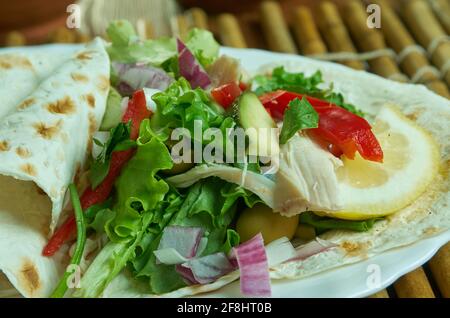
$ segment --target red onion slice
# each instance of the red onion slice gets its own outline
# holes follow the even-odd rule
[[[212,83],[208,75],[192,53],[181,40],[177,39],[177,47],[179,55],[178,59],[180,75],[187,79],[193,88],[201,87],[201,88],[205,89]]]
[[[206,284],[210,283],[227,274],[235,269],[228,259],[224,253],[221,252],[193,259],[192,259],[185,263],[180,266],[191,270],[195,281],[201,284]]]
[[[271,289],[268,262],[266,252],[261,232],[250,240],[232,249],[232,255],[236,257],[240,272],[240,289],[242,294],[248,296],[256,296],[269,297],[271,294]]]
[[[183,258],[187,259],[191,258],[195,256],[203,234],[203,229],[196,227],[173,226],[169,226],[165,228],[158,247],[157,251],[154,252],[156,256],[163,254],[168,255],[166,254],[170,252],[160,252],[163,250],[171,249],[181,256]],[[168,259],[163,257],[165,259],[157,259],[157,261],[162,262]]]
[[[112,66],[116,72],[119,78],[119,82],[117,86],[118,91],[123,95],[131,96],[136,90],[144,88],[152,88],[160,90],[164,90],[173,82],[173,78],[168,75],[164,70],[143,64],[128,64],[113,62]]]

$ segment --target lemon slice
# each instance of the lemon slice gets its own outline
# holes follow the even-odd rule
[[[365,160],[357,153],[353,161],[343,156],[343,166],[339,168],[337,172],[340,192],[342,196],[343,210],[335,212],[326,212],[330,216],[343,219],[358,220],[388,215],[405,207],[419,197],[434,179],[438,171],[439,163],[439,147],[429,133],[407,118],[399,111],[391,106],[385,106],[378,115],[373,126],[373,131],[381,145],[384,155],[383,164]]]

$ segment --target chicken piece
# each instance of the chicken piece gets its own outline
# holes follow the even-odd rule
[[[280,151],[280,165],[275,177],[274,204],[274,210],[285,216],[292,216],[307,211],[332,211],[342,209],[342,204],[338,189],[338,182],[336,173],[336,169],[342,165],[342,161],[323,149],[304,134],[298,133],[293,136],[286,144],[281,146]]]
[[[241,77],[242,73],[239,61],[226,55],[222,55],[211,65],[207,68],[207,72],[212,82],[213,87],[218,87],[227,83],[239,81]]]

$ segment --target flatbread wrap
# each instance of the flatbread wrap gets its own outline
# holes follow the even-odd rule
[[[82,49],[71,54],[69,58],[40,82],[35,89],[22,99],[17,94],[15,109],[0,119],[0,245],[0,269],[22,296],[30,297],[47,297],[56,284],[67,259],[61,254],[59,258],[51,259],[42,256],[42,250],[58,222],[63,206],[67,187],[81,171],[92,146],[92,135],[97,129],[104,114],[109,87],[109,60],[101,40],[97,39]],[[31,76],[30,83],[40,78]],[[1,87],[8,88],[8,82]]]

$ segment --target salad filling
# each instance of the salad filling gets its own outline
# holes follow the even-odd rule
[[[76,223],[76,216],[70,217],[56,230],[42,253],[50,258],[66,243],[72,242],[79,225],[84,224],[88,237],[101,239],[105,244],[88,260],[89,265],[82,277],[80,287],[72,295],[78,297],[100,297],[110,283],[124,270],[145,286],[146,293],[161,295],[187,286],[210,284],[224,276],[239,272],[242,294],[249,296],[271,296],[269,268],[278,264],[306,258],[336,246],[317,237],[330,230],[365,232],[385,215],[368,215],[364,217],[337,217],[345,214],[348,199],[343,195],[341,171],[348,161],[382,165],[387,158],[372,126],[357,107],[347,102],[342,94],[324,85],[320,71],[309,75],[288,72],[282,67],[275,68],[272,73],[249,78],[236,60],[219,55],[219,45],[208,31],[193,29],[185,40],[169,38],[140,42],[128,21],[117,21],[107,29],[112,42],[107,49],[111,59],[112,85],[102,129],[103,141],[96,139],[97,152],[90,165],[90,185],[80,195],[80,205],[84,212],[85,223]]]

